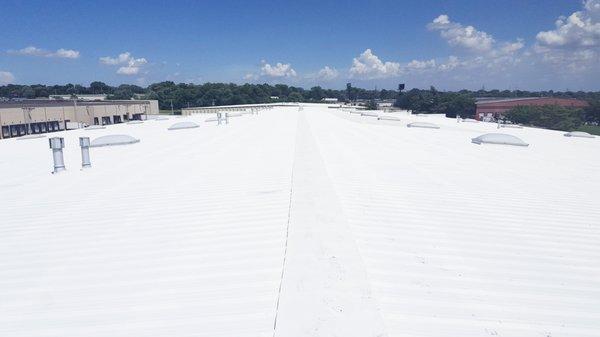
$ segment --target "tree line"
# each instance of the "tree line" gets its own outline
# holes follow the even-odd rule
[[[181,83],[177,84],[171,81],[155,83],[145,87],[126,84],[111,86],[95,80],[88,86],[75,84],[57,85],[8,85],[0,86],[0,97],[13,98],[26,98],[47,97],[53,95],[82,94],[107,94],[110,99],[130,99],[136,97],[158,100],[160,109],[164,110],[200,106],[268,103],[269,102],[320,102],[324,98],[336,98],[341,102],[360,100],[372,105],[374,100],[394,100],[394,106],[422,113],[442,113],[450,117],[458,115],[465,117],[473,116],[476,108],[475,99],[483,97],[551,97],[584,99],[589,102],[590,107],[577,114],[581,123],[600,124],[600,92],[566,91],[482,90],[439,91],[434,86],[427,89],[415,89],[399,92],[395,90],[375,90],[353,87],[349,84],[345,89],[327,89],[317,86],[308,89],[282,84],[255,84],[207,83],[201,84]]]
[[[10,85],[0,86],[0,97],[13,98],[25,98],[48,97],[54,95],[83,94],[107,94],[109,99],[129,99],[143,95],[147,99],[153,99],[158,100],[161,109],[171,109],[171,103],[174,109],[179,109],[191,106],[203,106],[264,103],[281,101],[282,102],[319,102],[324,98],[336,98],[341,102],[348,101],[350,97],[363,100],[382,99],[388,100],[397,98],[397,91],[391,90],[371,90],[353,87],[345,90],[326,89],[318,86],[309,89],[281,84],[245,84],[241,85],[230,83],[178,84],[168,81],[152,84],[144,88],[136,85],[125,84],[117,86],[110,86],[102,82],[96,81],[87,86],[69,84],[63,85]]]
[[[567,91],[563,92],[546,91],[534,92],[517,90],[513,91],[485,90],[474,91],[464,90],[453,92],[438,91],[434,86],[427,89],[413,89],[399,94],[395,104],[398,107],[420,113],[437,113],[444,114],[449,117],[455,117],[459,115],[463,117],[470,117],[474,116],[476,108],[475,102],[477,98],[491,97],[504,98],[535,97],[550,97],[580,99],[588,102],[589,106],[583,109],[579,109],[556,106],[540,106],[536,107],[520,106],[514,108],[504,114],[505,119],[515,123],[523,124],[559,130],[573,130],[585,124],[595,126],[600,124],[600,92]]]

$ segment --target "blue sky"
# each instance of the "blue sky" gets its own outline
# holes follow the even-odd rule
[[[433,85],[442,89],[478,88],[518,89],[599,90],[600,84],[600,0],[478,1],[473,0],[437,1],[133,1],[1,1],[0,42],[0,83],[89,84],[93,79],[112,84],[130,83],[143,85],[164,80],[199,83],[208,81],[285,83],[307,87],[317,85],[340,89],[347,82],[369,88],[393,88],[404,82],[409,88]]]

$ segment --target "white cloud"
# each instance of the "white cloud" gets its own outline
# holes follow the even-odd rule
[[[80,54],[79,51],[60,48],[54,53],[54,57],[65,58],[74,59],[79,58]]]
[[[116,58],[108,57],[108,56],[100,58],[100,62],[107,65],[115,65],[122,64],[126,63],[132,58],[130,53],[128,52],[127,52],[119,54]]]
[[[38,56],[44,56],[48,53],[45,51],[39,48],[37,48],[33,46],[29,46],[18,50],[9,50],[8,53],[16,55]]]
[[[256,74],[252,73],[248,73],[244,76],[244,80],[249,81],[253,81],[258,79],[260,77]]]
[[[501,47],[499,48],[498,53],[504,55],[508,55],[513,54],[520,50],[524,48],[524,43],[522,39],[517,39],[517,41],[513,42],[507,42],[503,43]]]
[[[441,36],[447,41],[449,45],[466,49],[473,52],[486,52],[491,50],[495,41],[493,37],[487,33],[476,29],[472,26],[463,26],[462,24],[450,21],[449,15],[442,14],[429,23],[427,27],[431,30],[439,31]]]
[[[371,49],[367,49],[358,57],[353,59],[353,63],[349,71],[350,73],[350,77],[366,79],[388,78],[391,77],[398,76],[401,71],[399,63],[393,62],[382,62],[377,56],[372,53]]]
[[[10,72],[6,71],[0,71],[0,85],[4,85],[12,83],[15,79],[14,75]]]
[[[339,72],[334,68],[330,68],[329,66],[325,66],[325,67],[319,70],[316,75],[316,78],[320,80],[326,81],[330,81],[335,79],[339,76]]]
[[[30,46],[17,50],[8,50],[8,54],[30,56],[45,57],[62,58],[75,59],[79,58],[80,52],[75,50],[69,49],[60,48],[54,52],[46,50],[32,46]]]
[[[555,29],[546,31],[542,31],[537,34],[536,39],[537,43],[534,47],[534,52],[541,57],[542,61],[551,65],[560,72],[565,72],[580,73],[592,69],[597,69],[600,62],[600,0],[589,0],[584,1],[582,10],[573,13],[567,17],[560,17],[555,23]]]
[[[149,62],[144,58],[134,58],[130,52],[124,52],[113,58],[108,56],[99,58],[100,63],[108,65],[123,65],[117,69],[117,74],[126,75],[134,75],[138,74],[143,66]]]
[[[573,12],[569,17],[560,17],[555,23],[555,29],[553,30],[539,32],[536,37],[537,41],[542,46],[551,47],[587,48],[600,46],[600,0],[588,0],[584,2],[584,7],[582,11]]]
[[[279,62],[273,66],[266,62],[262,60],[261,75],[271,77],[277,78],[288,77],[294,77],[297,75],[295,70],[291,66],[291,64],[284,64]]]
[[[423,61],[417,60],[413,60],[407,64],[405,68],[406,68],[407,71],[418,71],[430,69],[434,69],[436,66],[436,61],[432,59],[430,60]]]
[[[450,55],[452,56],[449,56],[447,61],[439,65],[438,69],[442,71],[448,71],[456,69],[458,67],[462,66],[463,64],[458,57],[454,56]]]
[[[117,71],[117,74],[126,75],[135,75],[139,73],[140,69],[139,67],[126,66],[122,66],[124,67],[120,67]]]

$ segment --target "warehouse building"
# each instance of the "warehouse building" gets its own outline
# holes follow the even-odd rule
[[[130,120],[144,119],[143,115],[152,114],[158,114],[158,102],[154,100],[90,101],[74,100],[18,100],[0,102],[0,123],[1,129],[0,138],[8,138],[22,136],[28,134],[35,134],[83,127],[87,125],[103,125],[120,123]]]
[[[525,98],[501,98],[481,99],[476,102],[476,120],[492,120],[497,118],[507,111],[517,106],[532,106],[555,105],[572,108],[583,108],[589,105],[586,101],[575,99],[556,98],[548,97],[529,97]]]
[[[103,101],[107,100],[108,95],[104,94],[72,94],[68,95],[52,95],[48,98],[58,100],[70,100],[75,99],[85,101]]]

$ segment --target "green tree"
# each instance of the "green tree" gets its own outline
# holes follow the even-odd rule
[[[506,118],[514,123],[524,124],[551,129],[569,131],[575,130],[582,125],[584,117],[583,111],[579,109],[573,109],[555,105],[547,105],[543,106],[518,106],[511,109],[503,114]]]

